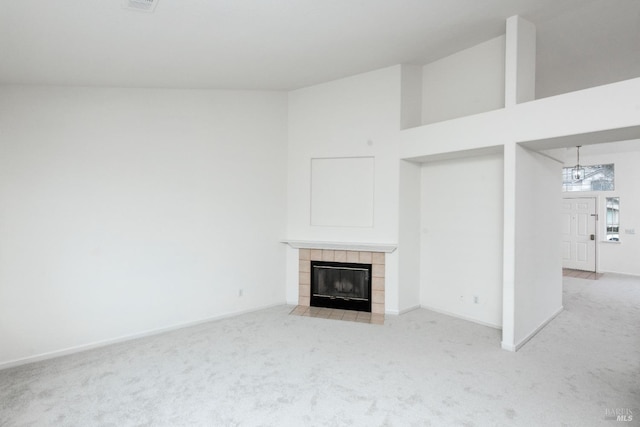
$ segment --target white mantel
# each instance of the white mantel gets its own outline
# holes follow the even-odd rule
[[[361,251],[392,253],[397,249],[397,244],[389,243],[365,243],[343,242],[314,241],[308,240],[289,240],[285,239],[281,241],[296,249],[317,249],[338,250]]]

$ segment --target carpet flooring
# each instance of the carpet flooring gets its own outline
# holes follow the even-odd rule
[[[0,371],[0,426],[516,426],[600,426],[640,425],[640,278],[608,274],[597,280],[564,277],[564,311],[516,354],[501,350],[499,330],[421,309],[399,316],[387,316],[383,325],[289,315],[292,306],[281,306],[89,351]],[[631,422],[611,421],[611,417],[618,409],[633,417]]]

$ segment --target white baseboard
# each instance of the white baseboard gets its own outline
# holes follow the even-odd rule
[[[213,321],[224,319],[283,305],[285,303],[275,303],[255,308],[222,314],[194,321],[185,322],[162,328],[154,329],[110,339],[103,340],[44,353],[8,361],[0,363],[0,370],[8,369],[14,367],[67,355],[81,352],[128,341],[160,334]]]
[[[612,274],[624,276],[628,276],[638,278],[640,278],[640,275],[632,273],[628,273],[615,271],[602,270],[598,270],[597,274],[598,273],[607,274]]]
[[[518,343],[515,346],[511,345],[507,345],[511,348],[514,349],[508,351],[517,351],[536,335],[539,332],[556,317],[563,311],[563,305],[558,310],[547,319],[541,323],[538,327]],[[506,349],[504,343],[503,343],[501,348]]]
[[[402,315],[415,310],[421,308],[420,304],[403,309],[404,310],[396,310],[386,309],[385,311],[385,315],[393,315],[397,316]]]
[[[501,342],[501,348],[504,350],[511,351],[509,352],[514,352],[517,350],[516,346],[510,344],[504,343],[506,342]]]
[[[414,305],[416,306],[412,306],[399,311],[399,314],[402,315],[410,312],[421,308],[421,306],[419,305]]]
[[[461,315],[434,307],[427,305],[421,305],[421,307],[438,313],[457,318],[479,324],[485,326],[500,330],[502,330],[502,326],[500,325],[482,321],[469,317]]]

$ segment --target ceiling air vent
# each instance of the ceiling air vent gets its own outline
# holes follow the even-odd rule
[[[153,12],[159,0],[123,0],[123,7],[127,9],[145,12]]]

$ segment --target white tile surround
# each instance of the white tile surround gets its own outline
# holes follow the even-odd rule
[[[311,261],[326,261],[371,264],[372,266],[372,279],[371,312],[374,314],[385,314],[385,252],[362,251],[302,248],[304,249],[299,249],[299,297],[298,305],[303,306],[310,306]]]

